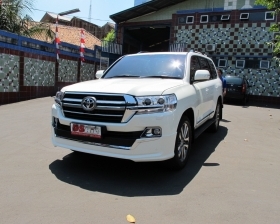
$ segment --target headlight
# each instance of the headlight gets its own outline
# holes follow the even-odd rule
[[[136,97],[136,99],[138,103],[138,106],[134,109],[137,109],[137,114],[157,113],[160,112],[174,111],[176,109],[177,103],[177,99],[174,93],[170,95],[156,96],[148,96]]]
[[[63,104],[61,102],[64,96],[64,92],[58,91],[56,94],[55,98],[55,102],[61,106]]]

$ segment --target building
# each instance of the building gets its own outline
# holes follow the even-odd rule
[[[90,33],[95,36],[99,39],[103,39],[107,34],[110,30],[115,28],[114,24],[108,22],[101,27],[95,24],[79,18],[78,17],[74,17],[70,18],[66,16],[59,16],[58,18],[58,22],[59,24],[69,26],[82,28],[89,32]],[[40,21],[40,22],[51,23],[55,23],[57,18],[57,14],[47,12],[42,18]]]
[[[221,68],[225,74],[229,74],[239,76],[246,76],[250,83],[253,87],[251,91],[253,98],[263,98],[280,102],[280,91],[279,68],[273,58],[272,50],[266,43],[274,38],[274,33],[269,32],[269,27],[279,19],[273,13],[262,6],[256,5],[254,0],[207,0],[203,1],[191,0],[175,0],[171,1],[167,0],[152,0],[143,5],[139,5],[127,10],[109,16],[116,24],[117,29],[116,31],[117,43],[122,45],[122,50],[123,54],[134,53],[141,51],[186,51],[190,50],[199,51],[205,53],[213,59],[217,67]]]

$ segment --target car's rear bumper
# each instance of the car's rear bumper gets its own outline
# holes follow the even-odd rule
[[[239,100],[243,100],[246,96],[247,95],[236,93],[226,93],[225,98],[224,96],[224,100],[233,99]]]

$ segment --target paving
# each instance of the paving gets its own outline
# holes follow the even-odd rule
[[[80,223],[112,223],[117,224],[128,223],[125,217],[129,214],[136,218],[136,223],[159,223],[163,224],[178,223],[194,223],[198,224],[213,223],[255,223],[279,223],[280,217],[280,171],[279,159],[280,155],[280,112],[279,107],[263,104],[259,105],[251,103],[246,106],[231,103],[224,105],[224,116],[219,130],[216,134],[208,133],[202,134],[193,145],[193,152],[186,168],[178,172],[168,170],[163,162],[153,163],[136,163],[128,161],[72,152],[72,151],[53,146],[51,142],[51,106],[54,98],[47,97],[0,106],[0,119],[1,123],[0,138],[0,223]]]

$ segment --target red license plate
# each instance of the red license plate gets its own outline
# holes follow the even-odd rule
[[[71,123],[71,134],[74,135],[84,136],[88,137],[97,138],[101,138],[101,127],[99,126],[88,125],[82,124]]]

